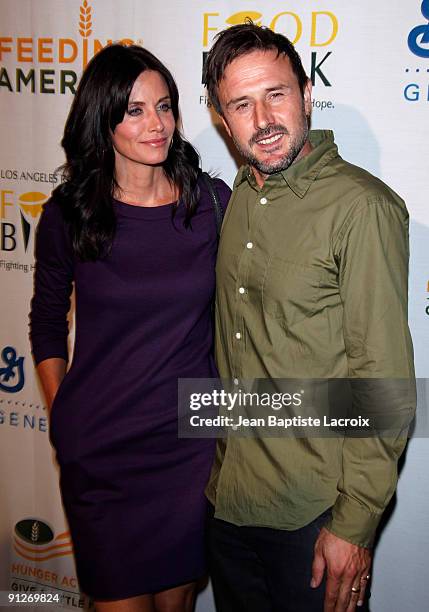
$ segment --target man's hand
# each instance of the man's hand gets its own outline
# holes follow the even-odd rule
[[[370,550],[350,543],[334,535],[323,527],[315,544],[311,585],[314,589],[321,584],[325,570],[327,575],[324,612],[353,612],[357,606],[363,606],[365,591],[371,563],[371,555]]]

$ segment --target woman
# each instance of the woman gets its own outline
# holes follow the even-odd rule
[[[65,180],[44,208],[38,231],[36,247],[37,264],[31,318],[31,335],[34,357],[51,412],[51,437],[60,464],[62,496],[73,539],[78,576],[82,590],[95,599],[97,611],[188,612],[193,608],[195,580],[205,573],[203,535],[206,506],[203,492],[212,460],[213,446],[210,440],[177,439],[177,378],[216,377],[212,351],[211,305],[214,291],[217,236],[213,203],[200,178],[198,154],[178,132],[178,91],[170,72],[145,48],[114,44],[98,53],[84,72],[66,123],[62,145],[66,153]],[[67,374],[67,320],[73,281],[76,295],[76,336],[73,362]],[[224,207],[230,194],[226,185],[218,180],[216,187]]]

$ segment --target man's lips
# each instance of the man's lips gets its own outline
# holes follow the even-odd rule
[[[253,139],[254,144],[259,150],[269,154],[276,151],[281,147],[283,142],[284,132],[278,132],[261,138]]]
[[[276,143],[282,138],[284,134],[282,133],[277,133],[261,139],[256,140],[256,144],[264,146],[267,146],[272,145]]]

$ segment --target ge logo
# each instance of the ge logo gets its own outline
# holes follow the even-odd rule
[[[0,390],[4,392],[15,393],[21,391],[24,386],[25,379],[24,374],[24,356],[17,357],[17,352],[12,346],[6,346],[1,353],[1,358],[6,367],[0,368]]]
[[[408,46],[412,53],[420,57],[429,58],[429,4],[429,0],[423,0],[421,7],[421,11],[423,15],[428,21],[427,25],[421,25],[417,26],[410,31],[408,38]]]

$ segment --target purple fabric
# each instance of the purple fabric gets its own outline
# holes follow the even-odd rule
[[[76,305],[76,331],[75,352],[71,367],[60,387],[53,406],[50,431],[61,470],[61,491],[72,534],[80,586],[88,594],[99,599],[123,598],[156,591],[193,580],[205,573],[204,528],[206,505],[204,491],[214,452],[213,440],[177,439],[177,378],[217,376],[213,358],[211,304],[214,295],[217,240],[212,200],[202,184],[200,202],[190,230],[183,227],[183,205],[172,222],[172,204],[149,209],[115,202],[118,224],[111,256],[102,261],[81,263],[73,258],[69,237],[58,207],[52,200],[46,205],[39,225],[36,247],[37,264],[31,318],[31,336],[36,363],[50,357],[67,357],[67,315],[73,279],[75,283]],[[221,180],[215,181],[224,208],[231,192]]]

